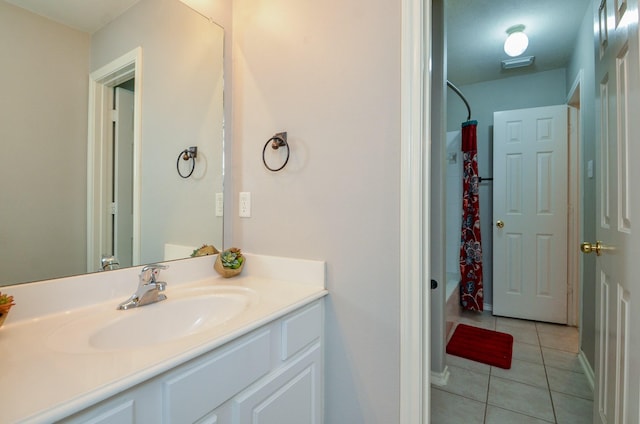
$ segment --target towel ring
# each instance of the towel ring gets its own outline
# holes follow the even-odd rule
[[[290,148],[287,141],[287,132],[282,132],[276,134],[267,141],[264,146],[262,154],[262,158],[264,166],[270,171],[275,172],[282,170],[287,164],[290,156]],[[267,147],[271,143],[272,149],[277,150],[281,147],[286,147],[287,151],[286,159],[282,165],[278,168],[273,168],[268,165],[266,161],[265,155]]]
[[[193,173],[195,169],[196,162],[195,158],[197,157],[197,147],[196,146],[186,149],[179,153],[176,164],[177,171],[180,177],[185,179],[190,177]],[[191,168],[188,174],[182,174],[180,167],[180,161],[181,159],[185,161],[191,160]]]

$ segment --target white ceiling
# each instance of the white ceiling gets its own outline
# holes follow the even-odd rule
[[[587,7],[591,4],[591,0],[445,0],[447,21],[446,25],[448,62],[448,80],[457,85],[461,85],[565,67],[569,61],[579,28],[585,15]],[[535,61],[532,67],[509,70],[501,70],[501,61],[510,58],[502,51],[507,28],[522,23],[529,38],[529,46],[523,56],[535,55]]]

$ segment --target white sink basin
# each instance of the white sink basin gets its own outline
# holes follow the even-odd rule
[[[125,311],[113,309],[88,312],[64,325],[51,334],[47,341],[48,347],[58,351],[76,353],[132,349],[168,342],[202,332],[225,323],[241,313],[257,301],[257,294],[250,289],[227,286],[215,286],[181,289],[167,292],[167,300]]]

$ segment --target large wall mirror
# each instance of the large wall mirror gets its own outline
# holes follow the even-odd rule
[[[4,58],[0,74],[5,83],[0,102],[0,142],[4,159],[0,169],[0,286],[99,271],[102,255],[115,255],[124,267],[190,256],[193,249],[207,243],[222,249],[223,225],[220,200],[223,190],[223,57],[224,29],[177,0],[105,1],[121,9],[101,11],[87,27],[45,17],[30,5],[40,3],[51,9],[63,3],[26,0],[0,0],[0,55]],[[83,15],[77,7],[66,11],[46,10],[46,16]],[[197,147],[197,156],[192,159],[183,153],[191,147]]]

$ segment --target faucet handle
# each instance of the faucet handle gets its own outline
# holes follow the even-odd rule
[[[161,270],[169,268],[167,265],[157,264],[150,264],[143,267],[139,276],[141,284],[156,283],[156,278],[159,274]]]

